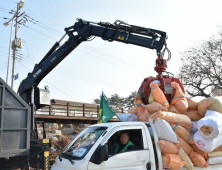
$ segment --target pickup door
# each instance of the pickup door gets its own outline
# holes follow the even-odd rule
[[[116,127],[109,132],[104,138],[100,144],[103,145],[105,144],[107,140],[110,142],[109,138],[110,139],[115,136],[119,132],[123,130],[127,130],[130,132],[136,132],[138,133],[134,134],[131,133],[130,139],[134,144],[136,148],[135,150],[109,155],[108,160],[103,162],[99,164],[96,164],[90,161],[88,165],[88,170],[104,169],[111,170],[145,170],[147,169],[147,165],[150,164],[150,151],[148,146],[148,142],[152,145],[151,139],[149,134],[147,134],[147,132],[149,133],[146,126],[138,125],[139,126],[134,126],[130,125],[132,126],[122,126]],[[148,138],[145,136],[149,135],[149,137]],[[151,149],[151,152],[153,152],[153,149]],[[113,141],[112,143],[114,145],[115,145]],[[109,149],[111,149],[110,146]],[[153,160],[152,157],[151,160]]]

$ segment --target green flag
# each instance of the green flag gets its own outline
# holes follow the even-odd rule
[[[99,112],[98,118],[98,122],[96,123],[104,123],[108,122],[108,120],[112,118],[114,115],[115,117],[115,112],[111,109],[105,97],[103,96],[106,96],[102,93]]]

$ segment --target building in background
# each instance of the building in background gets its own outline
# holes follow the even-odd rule
[[[94,104],[77,102],[54,99],[51,99],[50,104],[51,105],[40,109],[36,111],[36,114],[41,115],[49,115],[64,116],[68,116],[85,117],[97,117],[97,116],[99,112],[99,104]],[[119,110],[117,110],[115,106],[113,107],[117,114],[120,114],[124,112],[123,109]],[[115,118],[116,118],[116,116],[112,117]]]

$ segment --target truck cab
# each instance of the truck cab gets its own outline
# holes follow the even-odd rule
[[[56,159],[55,163],[51,169],[54,170],[72,170],[76,169],[80,170],[109,169],[130,169],[134,170],[143,169],[156,169],[155,159],[153,145],[148,129],[145,123],[141,122],[116,122],[114,123],[105,123],[93,125],[87,128],[83,131],[71,142],[67,146],[60,154]],[[119,137],[119,132],[127,129],[130,135],[130,141],[135,145],[135,150],[123,152],[115,154],[115,149],[120,142]]]

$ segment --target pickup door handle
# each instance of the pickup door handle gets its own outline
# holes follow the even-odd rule
[[[149,170],[151,170],[151,163],[149,161],[146,165],[146,169]]]

